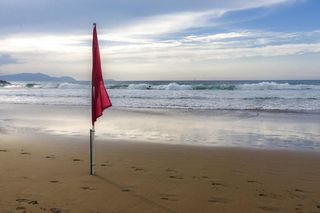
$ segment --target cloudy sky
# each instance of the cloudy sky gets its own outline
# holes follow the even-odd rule
[[[171,80],[272,79],[320,79],[320,0],[176,0],[103,0],[54,0],[0,0],[0,74],[10,74],[24,72],[43,72],[54,76],[69,75],[81,80],[88,80],[91,72],[91,51],[92,23],[97,22],[104,77],[119,80]]]

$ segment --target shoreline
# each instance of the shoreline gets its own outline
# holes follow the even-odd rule
[[[185,112],[214,113],[223,112],[254,112],[270,114],[274,113],[277,114],[311,114],[320,115],[320,110],[302,110],[280,109],[275,109],[253,108],[245,108],[241,109],[235,108],[192,108],[188,107],[184,108],[172,108],[168,107],[164,108],[160,107],[131,107],[115,106],[111,106],[113,107],[108,109],[108,110],[112,109],[118,111],[140,111],[144,112],[151,111],[162,111]],[[90,105],[68,104],[62,104],[56,103],[58,104],[27,103],[1,103],[1,105],[7,105],[19,106],[40,107],[46,107],[69,108],[85,108],[89,109],[91,107]]]
[[[246,151],[269,152],[284,153],[302,155],[316,155],[320,154],[320,150],[305,149],[300,149],[274,148],[253,147],[241,146],[222,146],[206,144],[190,144],[172,143],[168,143],[152,141],[143,140],[127,139],[103,139],[100,137],[95,137],[95,143],[107,145],[124,146],[152,146],[165,147],[169,149],[170,147],[175,148],[183,148],[199,150],[212,150],[210,151],[227,150],[231,151],[233,150]],[[88,136],[54,135],[43,133],[31,134],[33,135],[27,134],[10,135],[6,134],[0,134],[2,138],[1,143],[6,143],[6,141],[21,141],[21,137],[22,138],[29,142],[31,141],[35,141],[46,144],[55,143],[64,145],[67,143],[74,144],[78,144],[82,146],[88,145],[90,138],[88,132]]]
[[[184,144],[209,147],[243,147],[267,149],[308,150],[320,151],[320,131],[319,126],[320,114],[296,113],[261,112],[249,111],[232,111],[228,110],[214,111],[206,111],[143,109],[137,109],[125,110],[113,108],[105,111],[104,116],[100,118],[96,126],[96,135],[98,139],[118,140],[143,141],[155,143],[174,144]],[[68,136],[82,138],[88,137],[90,126],[90,109],[86,107],[27,105],[18,105],[6,104],[0,106],[0,133],[11,135],[41,135]]]

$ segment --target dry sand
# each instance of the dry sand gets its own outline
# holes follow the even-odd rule
[[[320,154],[315,152],[300,152],[278,151],[232,148],[216,148],[175,145],[167,145],[117,141],[97,141],[96,149],[97,167],[97,176],[88,176],[88,147],[86,142],[82,139],[63,138],[59,137],[54,138],[2,137],[0,145],[0,212],[133,212],[320,212]]]

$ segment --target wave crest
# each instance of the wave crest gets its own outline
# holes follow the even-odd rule
[[[249,83],[237,85],[237,89],[244,90],[307,90],[311,89],[316,90],[320,90],[320,85],[316,85],[298,84],[281,83],[273,82],[259,82],[261,83],[257,83],[249,84]]]
[[[127,89],[136,90],[191,90],[193,89],[191,85],[181,85],[177,83],[170,83],[167,85],[152,85],[144,83],[140,83],[142,84],[130,84],[127,88]]]

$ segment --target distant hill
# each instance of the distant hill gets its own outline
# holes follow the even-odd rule
[[[77,81],[73,78],[68,76],[57,77],[53,77],[42,73],[21,73],[17,74],[5,75],[0,76],[0,80],[11,81],[51,81],[68,82],[75,82]]]

